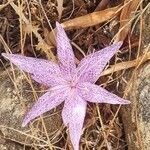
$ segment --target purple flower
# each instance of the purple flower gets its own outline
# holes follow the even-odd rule
[[[13,63],[21,69],[31,74],[32,78],[36,81],[42,84],[46,85],[50,87],[46,93],[38,99],[31,109],[26,115],[23,121],[22,126],[24,126],[28,123],[33,119],[57,106],[64,101],[64,107],[62,111],[62,116],[64,124],[69,127],[70,136],[74,149],[77,150],[79,149],[79,143],[82,132],[83,125],[86,112],[87,102],[99,103],[120,104],[129,104],[130,102],[115,95],[109,92],[98,85],[94,84],[99,77],[100,74],[108,62],[121,46],[123,42],[119,42],[87,56],[81,61],[77,68],[75,62],[75,57],[69,40],[64,30],[60,24],[56,22],[57,34],[57,52],[59,63],[57,64],[51,61],[40,59],[22,56],[22,55],[9,54],[3,53],[2,55]]]

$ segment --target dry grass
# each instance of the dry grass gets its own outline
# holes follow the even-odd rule
[[[19,20],[14,26],[14,30],[17,25],[20,31],[16,31],[16,35],[20,40],[11,42],[11,37],[5,37],[0,35],[0,40],[6,52],[12,53],[16,53],[16,49],[20,48],[17,52],[27,55],[33,55],[36,57],[46,57],[56,62],[55,49],[55,34],[53,28],[56,20],[68,20],[62,24],[67,27],[67,22],[75,21],[73,19],[83,14],[79,10],[85,10],[85,6],[83,5],[79,8],[75,1],[73,0],[73,9],[70,1],[64,9],[62,4],[63,0],[58,0],[53,3],[49,1],[38,1],[18,0],[14,1],[12,0],[0,6],[0,11],[5,14],[5,8],[10,7],[17,15],[15,19]],[[104,70],[102,75],[105,81],[103,84],[104,87],[113,87],[116,89],[120,84],[120,80],[124,81],[126,85],[126,89],[120,92],[124,93],[124,97],[130,90],[130,86],[133,81],[132,79],[140,65],[150,59],[149,46],[142,50],[142,40],[143,20],[143,16],[146,10],[150,5],[149,3],[146,7],[142,7],[142,0],[128,12],[129,14],[133,11],[131,16],[122,21],[123,15],[120,21],[116,18],[128,5],[126,3],[119,8],[119,11],[109,17],[107,13],[107,19],[102,22],[97,21],[96,23],[92,24],[92,20],[88,25],[90,32],[88,30],[89,36],[94,36],[101,33],[107,25],[111,24],[114,20],[117,25],[121,20],[121,26],[117,30],[113,37],[109,38],[106,43],[99,43],[105,45],[114,39],[116,40],[127,39],[126,49],[124,53],[119,53],[111,63],[110,68]],[[81,140],[80,146],[82,150],[99,149],[117,150],[118,149],[122,150],[127,147],[124,136],[122,123],[118,114],[121,106],[116,106],[114,110],[110,105],[105,105],[89,104],[87,111],[87,115],[84,127],[84,133]],[[25,145],[23,149],[29,149],[31,148],[36,150],[59,149],[72,149],[69,138],[70,137],[65,135],[68,134],[68,130],[62,124],[62,127],[53,133],[48,133],[48,126],[44,123],[43,116],[36,120],[42,122],[42,127],[40,130],[38,123],[35,128],[31,122],[28,131],[24,132],[10,127],[2,127],[12,130],[33,140],[33,144],[26,144],[26,140],[19,144]],[[98,41],[94,46],[84,43],[87,39],[84,34],[87,29],[79,30],[68,32],[70,36],[75,40],[72,41],[75,48],[75,52],[77,55],[77,61],[87,53],[84,49],[91,51],[91,49],[97,47]],[[131,32],[134,36],[135,27],[138,22],[140,28],[138,40],[133,42],[131,38]],[[29,76],[24,73],[23,74],[30,85],[33,93],[36,102],[38,96]],[[129,81],[125,81],[123,77],[125,71],[133,66],[132,75]],[[21,84],[15,82],[15,71],[12,76],[10,76],[17,90],[18,84]],[[68,30],[72,30],[81,26],[82,25],[76,25],[68,28]],[[82,16],[83,27],[85,27],[84,16]],[[96,30],[92,31],[92,25],[95,25]],[[53,32],[48,35],[44,31],[51,31]],[[81,39],[83,43],[77,43]],[[110,8],[106,9],[109,13]],[[11,34],[5,33],[9,36]],[[134,45],[135,42],[139,44]],[[53,112],[57,114],[57,111]],[[13,141],[15,139],[9,139]],[[132,3],[134,6],[134,1]],[[94,16],[92,16],[94,21]],[[5,41],[9,41],[9,43]]]

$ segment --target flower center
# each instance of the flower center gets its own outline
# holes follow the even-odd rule
[[[74,81],[70,81],[72,82],[70,84],[71,88],[76,88],[76,84],[78,84]]]
[[[74,77],[70,82],[70,85],[71,89],[76,88],[77,82],[77,78]]]

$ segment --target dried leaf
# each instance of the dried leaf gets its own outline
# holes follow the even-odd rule
[[[118,13],[119,7],[118,5],[117,7],[115,7],[107,9],[104,10],[91,13],[84,16],[78,17],[67,21],[63,23],[62,24],[63,27],[67,30],[73,29],[82,28],[93,26],[104,22],[110,19],[115,16]]]
[[[78,17],[67,21],[61,24],[66,30],[68,30],[80,28],[88,27],[96,25],[100,23],[102,23],[110,19],[116,15],[119,11],[119,6],[118,6],[116,7],[115,7],[104,10],[91,13],[84,16]],[[47,43],[50,43],[50,45],[56,45],[56,42],[52,32],[51,31],[48,35],[47,31],[45,34],[47,38]]]
[[[62,13],[64,8],[63,7],[63,0],[57,0],[58,6],[56,7],[59,15],[59,19],[61,19]]]
[[[110,74],[114,72],[130,68],[135,67],[137,67],[142,64],[149,60],[150,60],[150,52],[148,52],[146,53],[134,60],[125,62],[118,63],[105,70],[101,73],[101,76]]]
[[[133,18],[134,13],[137,9],[141,0],[125,0],[124,3],[125,6],[123,8],[121,12],[120,19],[120,30],[121,30],[118,34],[115,39],[115,42],[119,41],[123,41],[126,37],[130,30],[132,21],[131,19]]]
[[[48,45],[43,39],[39,33],[37,31],[39,30],[35,27],[33,27],[33,26],[25,16],[22,10],[22,8],[18,7],[15,3],[11,2],[10,3],[11,6],[19,16],[21,20],[22,19],[26,26],[30,29],[29,31],[30,33],[30,31],[34,33],[34,34],[37,38],[40,46],[41,46],[40,48],[44,51],[48,58],[53,60],[55,61],[56,59],[54,55],[51,50],[51,47],[53,47],[52,45]]]
[[[44,39],[46,43],[50,46],[55,47],[56,45],[55,37],[54,36],[53,32],[51,32],[46,28],[42,29],[44,30]],[[54,32],[56,35],[55,31],[54,29]]]

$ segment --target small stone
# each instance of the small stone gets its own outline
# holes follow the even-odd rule
[[[48,112],[44,115],[43,124],[41,121],[38,116],[36,122],[35,119],[33,124],[32,125],[25,128],[21,127],[22,120],[26,113],[31,107],[35,102],[36,98],[34,98],[33,90],[32,90],[31,86],[21,72],[16,70],[14,71],[15,75],[15,87],[9,76],[11,76],[13,80],[14,77],[11,68],[8,68],[7,71],[1,71],[0,74],[0,104],[0,130],[5,138],[11,139],[13,141],[20,143],[30,144],[34,141],[36,144],[36,140],[33,138],[31,138],[30,135],[37,137],[37,138],[41,136],[41,132],[45,137],[45,132],[43,129],[43,125],[44,122],[47,131],[46,131],[48,135],[51,135],[61,127],[62,123],[61,114],[60,116],[60,111],[53,114],[53,110],[49,112]],[[40,85],[32,81],[33,82],[33,86],[35,90],[40,91],[41,89]],[[8,150],[7,146],[2,144],[1,146],[0,144],[0,150]],[[34,136],[33,133],[34,130],[38,130]],[[18,150],[20,149],[15,148],[14,149],[14,150]],[[26,134],[29,135],[29,136],[24,135]],[[13,150],[13,148],[10,149]]]
[[[139,150],[143,149],[145,150],[149,150],[150,146],[150,94],[149,96],[150,90],[150,63],[148,63],[142,66],[137,70],[135,78],[132,80],[134,81],[130,90],[128,94],[127,98],[131,100],[131,104],[130,107],[122,107],[122,112],[121,112],[125,130],[126,137],[128,145],[128,149],[131,150]]]

